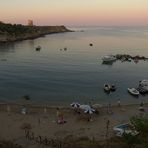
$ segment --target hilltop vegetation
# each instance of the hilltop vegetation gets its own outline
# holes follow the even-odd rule
[[[28,33],[31,33],[35,31],[32,27],[28,26],[24,26],[20,24],[9,24],[11,23],[7,24],[0,22],[0,33],[2,34],[7,33],[11,35],[15,35],[14,34],[16,35]]]
[[[11,23],[7,24],[2,22],[0,22],[0,42],[19,41],[18,40],[32,39],[40,37],[44,35],[52,33],[69,32],[69,30],[64,26],[27,26],[19,24],[9,24]]]

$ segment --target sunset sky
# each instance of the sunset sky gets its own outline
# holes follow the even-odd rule
[[[39,25],[81,25],[81,26],[85,25],[85,26],[89,25],[93,26],[106,25],[148,25],[148,0],[0,0],[0,20],[4,22],[19,23],[26,24],[28,19],[30,19],[34,20],[34,24]]]

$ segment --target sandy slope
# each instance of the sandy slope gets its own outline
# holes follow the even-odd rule
[[[13,140],[13,141],[22,145],[25,147],[41,147],[36,142],[30,141],[25,138],[24,130],[21,129],[23,123],[30,123],[32,127],[31,131],[33,132],[35,136],[39,136],[45,137],[45,135],[48,139],[53,138],[62,138],[68,136],[66,135],[83,136],[88,136],[89,138],[93,138],[101,140],[106,138],[106,123],[108,119],[110,120],[109,131],[109,137],[113,136],[114,134],[112,129],[114,125],[121,123],[124,123],[129,121],[130,117],[135,116],[139,116],[139,105],[130,105],[122,106],[122,109],[116,106],[112,106],[111,109],[113,113],[114,114],[108,114],[107,112],[107,108],[105,107],[100,108],[99,111],[101,113],[92,115],[92,120],[94,121],[88,121],[88,115],[80,114],[78,114],[70,108],[61,108],[60,111],[62,111],[64,115],[64,119],[68,122],[64,124],[57,124],[56,121],[57,117],[56,116],[56,107],[48,107],[47,109],[47,113],[45,113],[45,111],[43,107],[30,106],[28,108],[29,114],[25,115],[21,114],[21,111],[20,111],[22,107],[18,105],[9,105],[10,108],[8,109],[7,105],[3,104],[3,106],[1,103],[0,108],[0,138]],[[148,116],[148,108],[147,110],[148,105],[144,104],[145,111],[144,116]]]

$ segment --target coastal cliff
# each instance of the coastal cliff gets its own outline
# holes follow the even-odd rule
[[[7,24],[0,22],[0,42],[10,42],[24,40],[30,39],[34,39],[40,37],[41,37],[48,34],[57,33],[70,32],[72,31],[68,30],[65,26],[26,26],[18,24],[19,25],[13,24],[15,25],[9,24]]]

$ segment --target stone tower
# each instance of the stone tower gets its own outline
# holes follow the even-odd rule
[[[28,26],[33,26],[33,20],[30,20],[29,18],[28,22]]]

